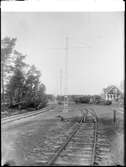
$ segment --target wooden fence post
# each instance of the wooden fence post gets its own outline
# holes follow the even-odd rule
[[[116,119],[116,112],[117,112],[114,108],[113,113],[113,121],[115,128],[116,126],[116,125],[117,119],[116,121],[117,117]]]

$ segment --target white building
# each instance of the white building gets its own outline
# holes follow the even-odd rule
[[[116,86],[112,85],[110,86],[108,86],[108,87],[104,89],[104,94],[105,100],[116,101],[118,101],[122,95],[122,93]]]

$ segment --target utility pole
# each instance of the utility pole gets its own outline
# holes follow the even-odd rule
[[[65,77],[63,78],[65,78],[64,93],[64,107],[63,112],[68,112],[68,106],[69,102],[68,95],[68,63],[69,49],[69,37],[66,37],[65,40],[65,48],[52,48],[50,49],[55,49],[60,50],[60,49],[65,51]],[[81,46],[77,47],[74,47],[74,49],[78,48],[82,49],[81,48],[83,49],[84,48],[90,48],[90,46]],[[61,85],[61,80],[60,83]],[[59,76],[62,77],[60,79],[63,77]]]
[[[68,112],[68,58],[69,44],[69,39],[70,38],[66,37],[65,42],[65,83],[64,96],[64,108],[63,112]]]
[[[58,88],[58,78],[57,76],[56,82],[56,86],[55,99],[55,104],[57,104],[57,98],[59,93]]]
[[[62,69],[60,69],[60,96],[62,96]]]
[[[1,80],[2,94],[2,99],[3,105],[2,103],[3,113],[5,110],[5,102],[4,89],[4,64],[2,60],[1,65]]]

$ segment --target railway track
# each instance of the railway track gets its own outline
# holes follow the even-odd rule
[[[35,165],[40,166],[60,166],[65,165],[63,166],[79,165],[90,166],[113,165],[113,163],[110,159],[109,154],[110,150],[110,146],[104,133],[104,129],[100,129],[103,127],[98,127],[98,120],[97,116],[95,112],[92,108],[84,108],[81,112],[82,115],[80,121],[77,122],[72,126],[69,134],[65,136],[63,136],[63,140],[65,140],[61,142],[58,139],[54,145],[52,145],[52,151],[47,150],[46,148],[45,152],[41,153],[41,159],[39,162],[35,162]],[[43,111],[46,112],[46,110]],[[33,166],[33,164],[30,165]]]
[[[95,113],[86,109],[84,110],[87,112],[83,112],[82,110],[82,117],[79,123],[77,123],[74,125],[75,127],[73,131],[66,140],[63,144],[58,150],[50,159],[47,163],[46,165],[48,166],[53,165],[76,165],[88,165],[93,166],[95,165],[96,153],[97,134],[97,117]]]
[[[20,114],[20,115],[11,116],[8,118],[4,118],[1,120],[1,124],[4,124],[18,120],[19,120],[29,117],[37,115],[41,113],[43,113],[55,108],[57,106],[49,106],[43,109],[38,111],[34,111],[29,113]]]

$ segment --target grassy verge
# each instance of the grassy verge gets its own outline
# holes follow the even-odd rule
[[[114,124],[112,116],[111,118],[100,118],[100,125],[99,127],[104,129],[104,135],[107,136],[108,141],[110,145],[111,154],[111,158],[114,163],[114,165],[124,165],[124,123],[123,114],[119,113],[118,112],[117,117],[116,124]]]
[[[26,113],[37,110],[34,108],[27,108],[29,109],[24,109],[20,110],[16,109],[6,109],[6,111],[1,113],[1,118],[3,118],[15,115]]]

